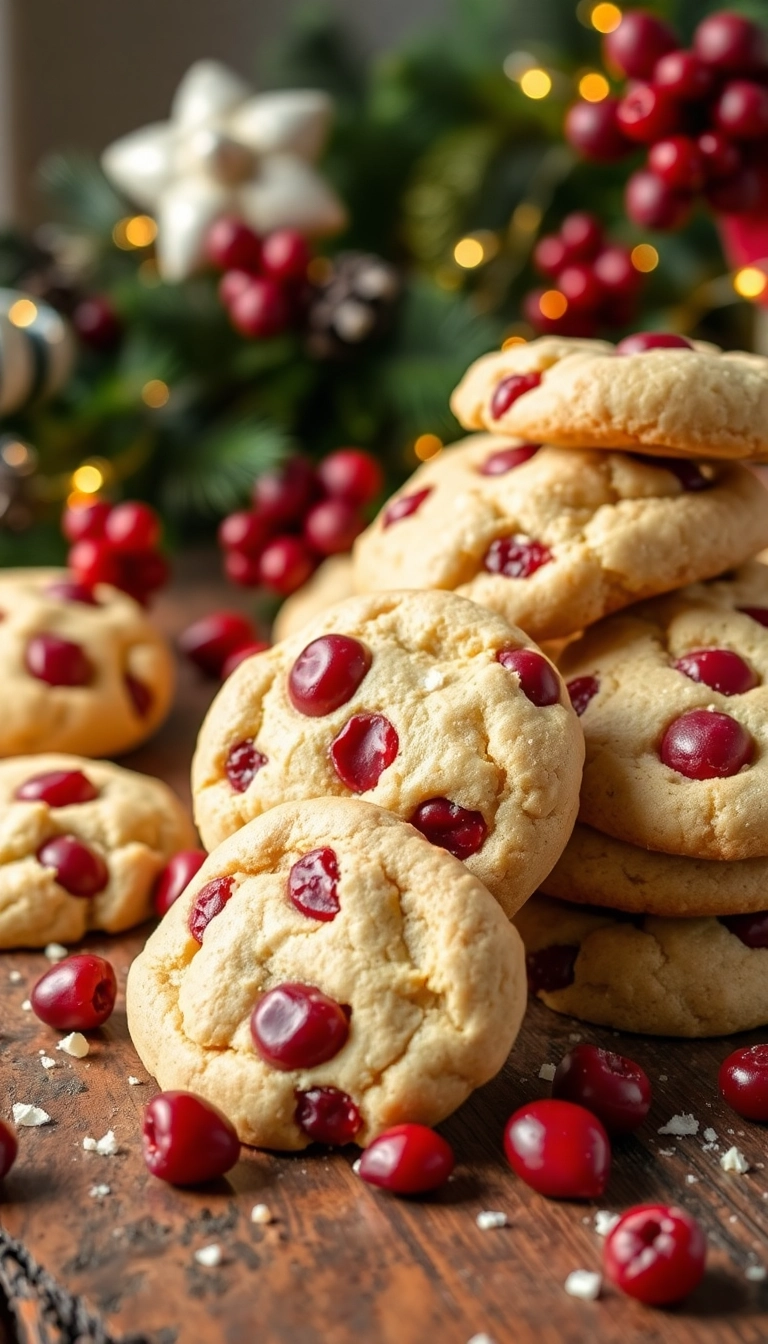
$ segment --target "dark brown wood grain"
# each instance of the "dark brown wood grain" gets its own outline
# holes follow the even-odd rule
[[[58,1054],[59,1067],[45,1072],[39,1051],[53,1051],[58,1036],[21,1008],[36,977],[49,965],[39,952],[0,955],[0,1114],[7,1118],[13,1101],[32,1102],[50,1111],[54,1124],[20,1131],[20,1158],[0,1192],[0,1227],[73,1303],[87,1331],[55,1333],[34,1305],[12,1329],[0,1309],[0,1344],[69,1344],[128,1338],[170,1344],[463,1344],[482,1331],[498,1344],[577,1344],[587,1338],[600,1344],[755,1344],[768,1338],[768,1285],[746,1280],[747,1265],[767,1263],[768,1164],[764,1128],[739,1121],[718,1099],[715,1073],[734,1041],[691,1043],[622,1037],[559,1017],[534,1003],[507,1068],[442,1127],[460,1159],[455,1179],[428,1200],[398,1201],[364,1187],[351,1168],[357,1150],[319,1151],[284,1157],[247,1150],[229,1178],[201,1191],[177,1191],[150,1177],[142,1164],[139,1140],[141,1109],[153,1089],[129,1042],[122,1002],[83,1062]],[[569,1049],[574,1035],[630,1053],[647,1069],[654,1086],[654,1110],[638,1136],[616,1143],[611,1184],[599,1207],[616,1210],[646,1199],[679,1202],[701,1219],[710,1239],[710,1268],[705,1283],[684,1306],[668,1312],[648,1311],[608,1288],[597,1303],[569,1299],[562,1286],[571,1269],[600,1267],[601,1243],[592,1226],[595,1206],[545,1201],[519,1182],[505,1165],[500,1144],[504,1122],[515,1106],[550,1089],[537,1072]],[[177,708],[160,736],[127,762],[167,778],[185,797],[194,736],[213,689],[182,668]],[[217,603],[234,603],[198,560],[159,613],[169,631]],[[678,1112],[689,1112],[720,1136],[720,1152],[703,1152],[703,1137],[661,1137],[657,1130]],[[89,944],[111,958],[122,981],[147,929],[116,939],[92,937]],[[747,1176],[727,1175],[719,1167],[719,1154],[736,1142],[753,1165]],[[83,1136],[100,1137],[112,1127],[121,1147],[113,1159],[82,1151]],[[214,1270],[196,1264],[193,1251],[214,1241],[222,1247],[225,1262]],[[474,1220],[482,1209],[504,1210],[510,1226],[482,1233]],[[257,1201],[268,1204],[275,1221],[267,1227],[251,1224],[249,1211]],[[89,1194],[101,1182],[111,1186],[103,1200]],[[145,1081],[130,1087],[129,1073]]]

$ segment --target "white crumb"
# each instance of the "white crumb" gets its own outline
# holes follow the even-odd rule
[[[199,1249],[194,1252],[194,1258],[197,1263],[206,1267],[217,1267],[222,1263],[223,1257],[222,1247],[216,1243],[212,1243]]]
[[[100,1199],[108,1196],[111,1192],[111,1187],[106,1184],[96,1184],[90,1188],[89,1193],[90,1197]]]
[[[745,1174],[749,1169],[749,1163],[741,1151],[737,1147],[733,1146],[724,1153],[720,1160],[720,1165],[724,1171],[739,1174]]]
[[[693,1173],[687,1173],[686,1176],[686,1183],[690,1185],[697,1183],[699,1178]]]
[[[56,1049],[65,1053],[75,1058],[81,1059],[89,1054],[90,1047],[88,1041],[82,1033],[78,1032],[72,1032],[58,1042]]]
[[[82,1144],[84,1150],[96,1153],[103,1156],[115,1156],[119,1151],[119,1146],[117,1142],[113,1131],[110,1129],[102,1138],[97,1140],[93,1137],[87,1136],[83,1139]]]
[[[55,963],[65,959],[68,955],[68,949],[60,943],[52,942],[47,945],[44,950],[45,957],[50,961]]]
[[[355,1174],[359,1174],[361,1167],[361,1160],[359,1157],[352,1165],[352,1169]]]
[[[20,1127],[39,1127],[51,1122],[51,1116],[43,1109],[33,1105],[24,1103],[15,1103],[12,1108],[13,1122]]]
[[[620,1215],[606,1210],[597,1210],[594,1216],[595,1230],[599,1236],[607,1236],[620,1219]]]
[[[668,1081],[668,1075],[664,1074],[660,1074],[659,1077],[658,1081],[662,1083],[664,1083]]]
[[[552,1063],[545,1063],[541,1065],[538,1073],[538,1077],[546,1081],[552,1081],[554,1078],[556,1070],[556,1066]]]
[[[676,1148],[664,1149],[659,1148],[659,1155],[666,1157],[674,1156],[676,1152]]]
[[[503,1227],[507,1225],[508,1221],[507,1216],[504,1212],[487,1210],[477,1214],[476,1219],[476,1223],[479,1229],[484,1231]]]
[[[579,1298],[583,1300],[595,1300],[599,1297],[602,1285],[602,1276],[598,1273],[585,1270],[574,1270],[568,1276],[564,1285],[566,1293],[573,1297]]]
[[[673,1135],[677,1137],[683,1137],[697,1134],[699,1127],[699,1123],[691,1113],[676,1114],[662,1127],[658,1129],[658,1133],[664,1135]]]
[[[135,1076],[129,1075],[127,1079],[128,1084],[132,1086],[142,1085],[143,1080],[142,1080]]]
[[[581,1033],[573,1032],[569,1034],[569,1039],[573,1042],[580,1042],[583,1038]]]
[[[22,975],[18,970],[13,970],[9,972],[9,981],[13,984],[19,984],[22,980]]]
[[[44,1069],[49,1070],[58,1066],[57,1061],[45,1055],[40,1058],[40,1062]]]
[[[718,1138],[717,1132],[711,1127],[706,1127],[703,1132],[703,1139],[709,1144],[713,1144],[717,1142]]]
[[[22,1002],[21,1007],[22,1011],[28,1012],[32,1010],[31,1000],[27,999]]]
[[[489,1334],[485,1333],[480,1333],[473,1335],[467,1344],[495,1344],[495,1342]]]
[[[752,1282],[763,1282],[768,1276],[768,1271],[764,1266],[758,1265],[749,1265],[745,1271],[745,1275],[746,1279]]]
[[[258,1203],[251,1208],[250,1221],[255,1224],[264,1225],[271,1223],[273,1218],[272,1214],[268,1206],[264,1203]]]

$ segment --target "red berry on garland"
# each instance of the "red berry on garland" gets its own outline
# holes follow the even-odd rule
[[[262,265],[265,272],[279,282],[294,281],[305,278],[311,254],[307,241],[301,233],[292,229],[282,229],[269,234],[264,240],[262,246]]]
[[[763,139],[768,133],[768,89],[752,81],[744,80],[734,80],[725,85],[714,107],[714,121],[721,131],[737,140]]]
[[[704,1274],[706,1255],[706,1240],[704,1232],[693,1217],[680,1208],[649,1204],[634,1207],[623,1214],[606,1237],[603,1259],[606,1277],[627,1294],[648,1305],[663,1306],[679,1301],[698,1285]]]
[[[305,458],[297,455],[289,458],[278,467],[262,473],[253,484],[253,500],[259,514],[273,524],[298,524],[319,492],[316,474],[312,464]]]
[[[219,611],[210,614],[194,622],[185,629],[178,638],[179,650],[205,673],[217,677],[221,675],[225,661],[233,651],[251,642],[257,634],[251,621],[240,613],[229,611]]]
[[[561,224],[560,237],[565,248],[565,262],[590,261],[596,256],[603,243],[603,227],[599,220],[588,212],[578,211],[567,215]]]
[[[732,177],[742,168],[742,157],[739,147],[718,131],[707,131],[700,135],[697,142],[702,157],[705,176],[708,182]]]
[[[99,539],[103,537],[106,520],[112,508],[111,504],[103,500],[95,500],[91,503],[66,508],[62,516],[62,531],[66,539],[73,543],[83,540]]]
[[[580,311],[592,312],[600,305],[603,295],[601,286],[595,275],[592,267],[583,261],[564,267],[557,279],[557,287],[567,300],[570,308]]]
[[[259,576],[262,583],[283,596],[288,596],[299,588],[309,577],[315,567],[315,560],[305,544],[298,538],[291,536],[281,536],[268,543],[261,555],[259,563]]]
[[[544,276],[555,278],[566,263],[566,247],[561,235],[546,235],[537,242],[533,252],[533,263],[537,271]]]
[[[640,226],[663,230],[679,228],[685,223],[690,213],[692,201],[689,196],[675,191],[653,172],[646,170],[639,170],[631,175],[627,183],[625,193],[625,206],[629,217]]]
[[[116,585],[143,605],[147,605],[150,595],[166,584],[169,576],[169,566],[164,556],[155,551],[115,552],[120,568],[120,576]]]
[[[339,554],[350,550],[355,540],[365,528],[365,521],[355,507],[342,499],[331,498],[314,505],[309,511],[304,521],[304,537],[311,548],[324,556]]]
[[[693,101],[706,97],[711,91],[714,83],[713,72],[693,51],[677,50],[668,53],[660,58],[655,67],[653,74],[653,83],[673,97],[685,101]]]
[[[751,164],[745,164],[731,176],[720,178],[709,183],[705,189],[705,195],[709,204],[716,212],[726,214],[748,214],[757,207],[763,196],[764,184],[759,170]]]
[[[707,65],[717,70],[739,73],[765,68],[766,62],[766,42],[764,32],[758,25],[735,13],[726,11],[710,15],[699,24],[694,33],[693,45],[695,54]]]
[[[209,231],[206,240],[206,254],[212,265],[221,270],[230,271],[235,269],[245,271],[253,274],[259,271],[261,262],[261,244],[259,238],[243,221],[235,217],[225,216],[214,222]]]
[[[145,504],[132,501],[127,501],[115,506],[107,516],[104,531],[105,541],[115,549],[121,551],[152,551],[159,543],[161,527],[160,520],[154,509]]]
[[[647,166],[667,185],[677,190],[696,192],[704,186],[705,172],[704,158],[697,142],[686,135],[677,135],[656,141],[650,149]]]
[[[226,577],[239,586],[246,587],[257,587],[261,582],[260,556],[250,556],[238,551],[227,551],[224,560],[224,570]]]
[[[229,310],[232,323],[241,334],[250,339],[268,339],[285,331],[290,321],[290,309],[283,290],[277,282],[268,277],[254,277],[249,285],[241,290],[231,302]]]
[[[604,48],[608,63],[630,78],[637,80],[646,80],[650,78],[659,59],[667,53],[678,48],[677,37],[673,29],[648,12],[640,9],[626,12],[617,27],[605,37]]]
[[[249,556],[257,556],[273,533],[273,527],[262,515],[255,511],[243,510],[231,514],[222,520],[217,533],[219,545],[225,550],[242,552]]]
[[[317,475],[322,486],[329,495],[355,505],[367,505],[381,493],[384,481],[382,470],[377,460],[370,454],[354,448],[342,448],[326,457],[318,466]]]
[[[641,276],[632,263],[630,254],[623,247],[612,245],[603,249],[593,263],[594,275],[602,287],[605,297],[611,300],[632,300],[642,284]]]
[[[598,162],[612,162],[625,156],[632,151],[633,147],[620,130],[616,118],[618,99],[609,97],[595,103],[581,101],[574,103],[567,111],[564,127],[566,137],[570,144],[586,158]]]
[[[623,134],[632,140],[644,143],[651,143],[674,132],[679,124],[679,110],[673,99],[663,91],[650,84],[638,83],[628,91],[620,101],[616,110],[616,122]]]
[[[224,307],[229,308],[238,296],[252,284],[253,274],[242,269],[229,269],[222,275],[218,288],[218,295]]]
[[[114,350],[120,342],[123,332],[122,324],[110,301],[105,296],[93,296],[80,302],[72,313],[72,321],[74,328],[83,344],[101,353],[108,353]]]
[[[89,587],[93,587],[96,583],[107,583],[113,586],[120,586],[121,570],[118,556],[105,540],[86,539],[75,542],[68,554],[68,567],[80,582]]]

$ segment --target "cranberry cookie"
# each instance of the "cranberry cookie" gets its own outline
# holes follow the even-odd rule
[[[282,802],[308,798],[361,796],[395,813],[462,860],[511,914],[536,887],[562,852],[575,819],[583,753],[583,737],[561,681],[550,662],[498,616],[450,593],[406,592],[360,596],[333,607],[292,638],[242,663],[220,690],[203,725],[193,763],[192,781],[196,817],[204,844],[209,850],[250,820]]]
[[[326,559],[308,581],[296,592],[284,601],[278,612],[273,625],[273,641],[280,641],[299,631],[309,620],[332,605],[355,594],[352,561],[348,555],[336,555]]]
[[[245,1143],[276,1149],[300,1149],[312,1142],[366,1144],[389,1126],[410,1120],[435,1125],[501,1068],[516,1037],[525,1007],[524,959],[520,939],[493,898],[464,865],[386,811],[351,799],[317,799],[278,807],[244,827],[213,852],[130,968],[127,992],[128,1027],[142,1061],[164,1089],[189,1088],[223,1108]]]
[[[768,569],[755,561],[726,578],[692,586],[603,621],[567,647],[559,661],[585,733],[587,751],[579,820],[632,845],[697,859],[736,860],[768,858]]]
[[[768,493],[749,470],[737,464],[700,464],[680,459],[640,459],[624,453],[573,451],[478,434],[448,449],[417,472],[355,544],[354,581],[359,592],[398,587],[451,589],[497,612],[539,641],[570,636],[622,606],[713,574],[753,556],[768,540]]]
[[[94,929],[117,933],[143,921],[151,914],[151,892],[156,877],[174,852],[195,846],[195,831],[180,802],[163,782],[107,763],[62,755],[41,755],[0,761],[0,948],[43,946],[52,941],[72,943]]]
[[[529,988],[551,1008],[589,1022],[631,1032],[682,1037],[709,1037],[749,1030],[768,1023],[768,913],[724,919],[709,918],[685,919],[623,916],[617,911],[580,908],[537,894],[517,914],[514,922],[525,943]]]
[[[0,685],[13,712],[4,715],[0,724],[0,757],[47,751],[65,751],[94,757],[125,753],[153,734],[168,714],[176,676],[171,651],[134,599],[107,585],[89,588],[64,571],[28,569],[0,573]]]
[[[644,453],[712,458],[765,459],[768,455],[768,359],[743,352],[722,352],[714,345],[643,333],[614,345],[603,341],[547,336],[484,356],[471,366],[452,395],[451,408],[466,429],[484,429],[572,448],[641,448]],[[674,346],[652,344],[672,341]]]

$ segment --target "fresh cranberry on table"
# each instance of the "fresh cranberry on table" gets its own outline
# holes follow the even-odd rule
[[[526,953],[526,968],[529,993],[554,992],[566,988],[573,984],[575,963],[580,949],[576,945],[555,944],[537,951]]]
[[[537,454],[541,445],[537,444],[522,444],[515,447],[504,449],[491,453],[478,468],[479,473],[486,476],[497,476],[504,475],[515,468],[522,465]]]
[[[81,898],[91,898],[105,889],[109,881],[109,871],[103,857],[73,835],[58,835],[44,842],[37,851],[37,860],[44,868],[53,869],[55,882],[71,895]]]
[[[622,339],[616,346],[616,354],[628,356],[656,349],[693,349],[691,342],[686,338],[675,333],[653,332],[649,331],[635,333]]]
[[[533,372],[509,375],[500,381],[494,391],[491,403],[491,414],[494,419],[500,419],[519,398],[539,385],[542,377],[541,373]]]
[[[266,651],[271,646],[263,641],[255,641],[238,648],[228,655],[224,662],[221,672],[221,680],[226,680],[242,662],[258,654]]]
[[[488,827],[481,812],[464,808],[445,798],[434,798],[421,803],[409,819],[410,823],[432,843],[442,848],[463,861],[481,849],[487,835]]]
[[[77,643],[50,634],[37,634],[29,639],[25,653],[25,666],[30,675],[54,687],[77,687],[89,684],[93,674],[92,664],[81,646]]]
[[[186,627],[178,638],[179,650],[206,674],[215,677],[221,676],[224,664],[231,653],[254,640],[256,632],[252,622],[240,613],[229,611],[218,611],[203,617]]]
[[[0,1120],[0,1181],[4,1178],[11,1169],[16,1159],[18,1148],[16,1136],[9,1126]]]
[[[371,666],[372,654],[359,640],[344,635],[330,634],[317,638],[304,648],[295,661],[288,676],[288,693],[292,704],[297,711],[309,717],[319,717],[330,713],[349,701],[361,684]]]
[[[572,679],[566,685],[573,709],[579,717],[583,715],[591,701],[601,688],[598,678],[594,676],[588,675]]]
[[[758,685],[758,678],[754,671],[738,654],[726,649],[710,648],[693,651],[680,657],[674,664],[675,668],[695,682],[701,683],[726,696],[744,694]]]
[[[749,1047],[743,1047],[733,1052],[723,1062],[718,1073],[718,1084],[721,1095],[729,1106],[744,1119],[764,1122],[768,1121],[768,1044],[760,1044]]]
[[[617,27],[604,38],[604,47],[606,56],[610,64],[632,80],[642,80],[650,78],[659,60],[667,53],[676,49],[678,45],[677,38],[673,28],[645,10],[633,9],[625,13]]]
[[[363,1153],[359,1163],[358,1174],[367,1183],[399,1195],[421,1194],[436,1189],[448,1179],[455,1165],[454,1153],[449,1143],[432,1129],[418,1123],[405,1123],[394,1127],[377,1136]]]
[[[380,714],[362,713],[351,717],[330,744],[329,753],[333,767],[339,779],[353,792],[362,793],[374,788],[378,783],[382,773],[394,762],[399,750],[399,739],[396,729],[386,717]]]
[[[268,758],[257,748],[252,740],[247,739],[233,745],[229,750],[225,764],[225,771],[228,781],[235,792],[245,792],[259,771],[268,764]]]
[[[539,652],[529,649],[502,649],[497,654],[497,660],[503,667],[517,676],[523,693],[536,707],[544,707],[559,703],[560,697],[560,683],[557,674],[548,661]]]
[[[87,803],[98,797],[98,790],[81,770],[56,770],[33,776],[17,787],[13,797],[21,801],[41,801],[56,808]]]
[[[336,852],[327,846],[309,851],[291,866],[288,883],[288,894],[293,905],[306,916],[323,921],[332,921],[341,908],[338,893],[339,869]]]
[[[217,1107],[192,1093],[183,1091],[159,1092],[145,1107],[142,1128],[142,1151],[145,1163],[151,1174],[174,1185],[195,1185],[221,1177],[235,1165],[240,1155],[240,1143],[233,1125]]]
[[[198,893],[188,916],[188,926],[190,934],[198,943],[202,944],[205,931],[212,919],[219,915],[234,893],[234,877],[224,876],[212,880],[202,887]]]
[[[590,1111],[569,1101],[545,1099],[526,1104],[517,1110],[507,1122],[504,1134],[504,1148],[508,1162],[518,1176],[539,1193],[553,1198],[572,1199],[592,1199],[602,1194],[607,1184],[611,1166],[611,1151],[608,1136],[600,1120]]]
[[[342,499],[330,498],[312,505],[304,520],[303,535],[308,545],[321,556],[329,556],[344,553],[350,550],[355,540],[365,528],[366,524],[356,506]]]
[[[262,1059],[277,1069],[285,1071],[314,1068],[334,1058],[346,1043],[349,1033],[349,1010],[332,999],[315,986],[301,983],[284,983],[268,991],[259,999],[251,1015],[251,1034],[255,1048]]]
[[[381,492],[384,483],[383,472],[377,460],[370,454],[354,448],[342,448],[328,455],[317,467],[317,476],[322,486],[329,495],[357,506],[363,506],[373,501]]]
[[[160,917],[164,916],[170,907],[184,891],[207,858],[206,852],[199,849],[178,851],[168,862],[159,874],[153,890],[153,904],[156,914]]]
[[[296,1093],[295,1119],[298,1126],[312,1141],[340,1146],[353,1142],[363,1123],[362,1116],[352,1099],[344,1092],[329,1086],[320,1086]]]
[[[576,101],[567,111],[564,126],[566,139],[584,158],[597,162],[615,162],[633,151],[634,146],[621,132],[616,119],[618,98],[608,97],[598,102]]]
[[[426,487],[409,495],[398,497],[385,507],[382,517],[382,527],[386,528],[416,513],[427,498],[432,492],[432,487]]]
[[[113,967],[106,959],[92,954],[75,954],[49,968],[37,982],[30,995],[32,1008],[37,1017],[48,1025],[63,1031],[87,1031],[100,1027],[110,1016],[114,1008],[117,994],[117,981]]]
[[[315,567],[316,559],[303,541],[297,537],[286,535],[276,537],[265,546],[258,563],[259,578],[263,584],[283,596],[287,596],[294,592],[309,578]]]
[[[731,716],[711,710],[692,710],[682,715],[670,724],[663,736],[660,749],[660,757],[664,764],[687,778],[699,781],[733,776],[753,760],[754,742],[747,730]]]
[[[619,1134],[633,1131],[645,1120],[651,1105],[651,1085],[645,1071],[633,1060],[591,1044],[578,1044],[562,1058],[556,1070],[552,1086],[552,1097],[579,1104],[597,1116],[609,1133]]]
[[[706,1237],[698,1222],[683,1209],[659,1204],[648,1204],[634,1207],[624,1213],[607,1236],[604,1244],[603,1261],[606,1277],[625,1293],[648,1305],[663,1306],[679,1301],[695,1289],[704,1275],[706,1256]]]

